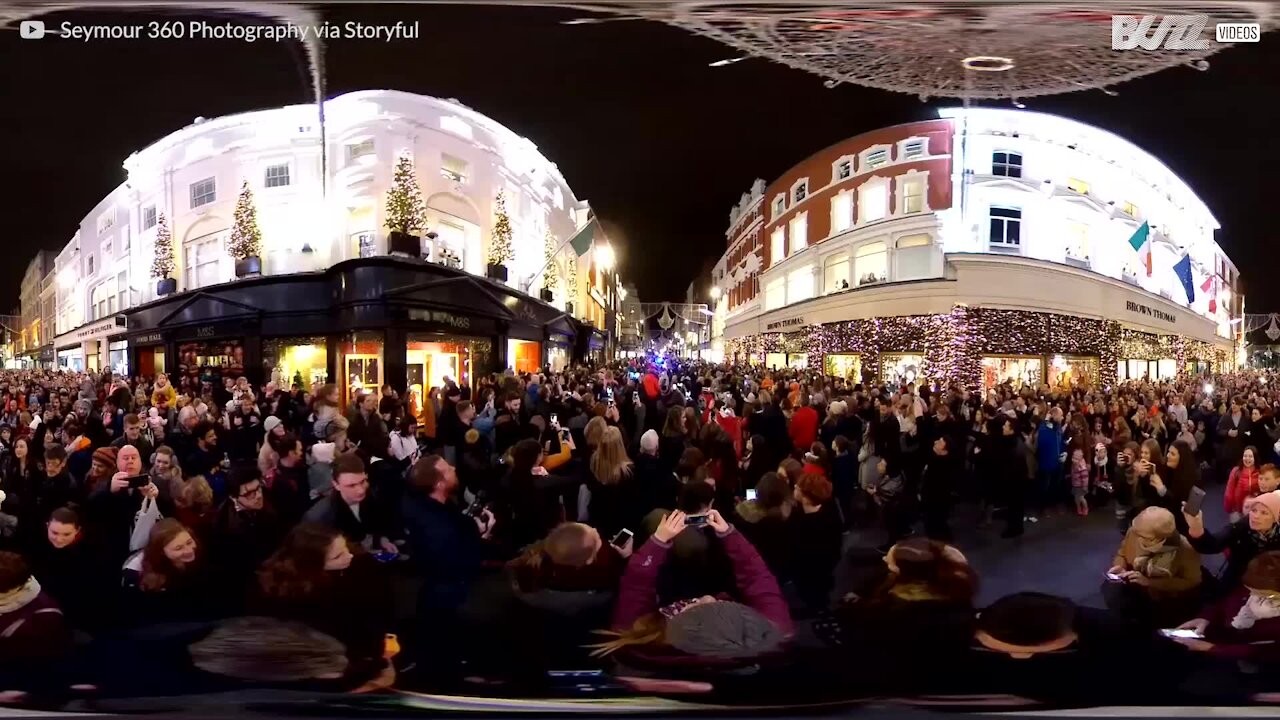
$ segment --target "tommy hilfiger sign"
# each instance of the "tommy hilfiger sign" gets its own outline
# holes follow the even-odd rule
[[[1171,324],[1175,324],[1177,319],[1174,314],[1147,306],[1133,301],[1126,301],[1126,310],[1130,312],[1160,320],[1167,322]]]
[[[767,331],[772,331],[781,329],[799,327],[805,325],[804,318],[799,316],[769,323],[765,326]]]

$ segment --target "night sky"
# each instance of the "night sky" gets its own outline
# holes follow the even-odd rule
[[[758,176],[770,181],[806,156],[836,141],[884,125],[930,118],[937,103],[920,103],[915,97],[850,86],[829,90],[814,76],[757,59],[713,69],[707,63],[736,55],[733,50],[663,25],[627,21],[570,27],[560,22],[581,15],[535,8],[371,6],[323,6],[325,20],[379,23],[422,19],[423,40],[394,42],[337,40],[326,45],[329,96],[360,89],[394,89],[457,99],[531,139],[561,170],[578,197],[589,199],[613,237],[624,277],[635,281],[644,300],[678,299],[700,267],[723,252],[728,209]],[[0,33],[0,128],[7,145],[6,250],[12,261],[0,263],[0,309],[17,305],[21,276],[34,248],[61,249],[82,217],[125,177],[121,164],[128,154],[202,116],[210,117],[313,100],[305,54],[297,42],[185,41],[103,41],[84,44],[53,38],[28,42],[11,29]],[[1273,36],[1214,55],[1208,73],[1182,67],[1117,87],[1119,97],[1087,92],[1025,101],[1029,109],[1061,114],[1116,132],[1161,158],[1202,196],[1223,226],[1217,238],[1242,271],[1251,312],[1280,310],[1280,284],[1268,277],[1277,256],[1272,228],[1275,176],[1263,171],[1266,162],[1280,156],[1280,40]],[[108,22],[192,18],[149,13],[141,15],[75,13],[45,17],[46,21]]]

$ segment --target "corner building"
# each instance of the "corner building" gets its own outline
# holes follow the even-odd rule
[[[768,185],[760,179],[731,211],[717,313],[724,321],[719,342],[728,358],[769,367],[821,367],[830,374],[872,382],[954,381],[987,389],[1001,382],[1104,386],[1129,378],[1165,378],[1233,367],[1236,321],[1244,313],[1237,269],[1213,238],[1220,224],[1192,189],[1152,154],[1107,131],[1054,115],[1004,109],[944,109],[937,119],[888,127],[855,136],[816,153]]]

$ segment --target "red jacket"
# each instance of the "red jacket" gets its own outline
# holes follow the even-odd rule
[[[816,440],[818,434],[819,418],[816,410],[811,407],[803,406],[794,411],[790,420],[789,433],[796,451],[807,452]]]
[[[777,627],[788,641],[795,635],[787,603],[775,578],[750,542],[730,525],[730,532],[720,537],[732,566],[736,582],[737,600],[760,613]],[[620,585],[611,625],[616,632],[631,629],[637,620],[658,611],[657,578],[672,545],[650,538],[630,559]],[[628,659],[661,666],[679,665],[693,667],[721,666],[737,662],[689,655],[665,645],[628,649]]]
[[[1243,468],[1243,466],[1237,466],[1231,470],[1224,496],[1224,508],[1227,513],[1242,512],[1245,500],[1259,493],[1258,479],[1259,473],[1257,468]]]

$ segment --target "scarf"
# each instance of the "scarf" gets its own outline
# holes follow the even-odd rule
[[[1173,565],[1178,547],[1177,535],[1171,544],[1163,541],[1155,548],[1144,547],[1144,543],[1139,539],[1138,546],[1138,553],[1133,562],[1134,569],[1148,578],[1170,578],[1173,574]]]
[[[34,600],[41,591],[41,587],[35,577],[30,577],[23,585],[0,594],[0,616],[18,611]]]
[[[1280,604],[1255,593],[1251,592],[1248,598],[1231,622],[1232,627],[1238,630],[1250,629],[1258,620],[1280,617]]]
[[[1247,533],[1248,539],[1252,541],[1255,547],[1261,550],[1273,549],[1271,547],[1277,539],[1277,534],[1280,529],[1280,522],[1272,526],[1268,531],[1262,532],[1256,531],[1250,528]]]

